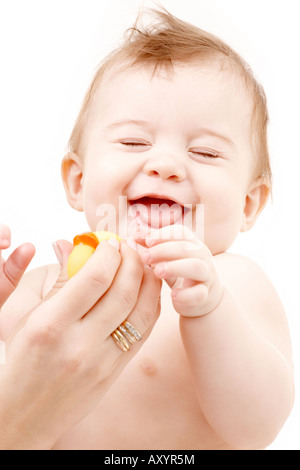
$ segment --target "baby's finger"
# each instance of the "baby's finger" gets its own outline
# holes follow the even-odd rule
[[[152,265],[164,261],[169,261],[182,258],[193,258],[200,257],[204,259],[209,259],[211,255],[207,247],[201,242],[196,243],[191,241],[187,241],[169,241],[155,245],[150,248],[145,250],[141,255],[144,264]]]
[[[178,225],[174,224],[174,225],[165,226],[160,229],[151,231],[150,235],[146,238],[145,242],[148,247],[153,246],[166,241],[171,240],[188,240],[196,242],[202,242],[189,228],[182,225]]]
[[[0,274],[0,282],[1,286],[0,293],[0,306],[4,304],[4,303],[14,290],[18,284],[31,261],[35,253],[35,249],[33,245],[29,243],[26,243],[17,248],[9,257],[2,267]]]
[[[187,259],[186,258],[173,261],[160,263],[155,267],[154,271],[157,276],[162,279],[168,280],[169,279],[181,277],[181,278],[188,279],[199,282],[205,282],[209,280],[210,275],[208,266],[206,262],[201,259],[197,258],[193,258]]]
[[[173,303],[175,310],[183,316],[200,316],[209,312],[209,308],[207,311],[203,310],[203,303],[205,303],[208,297],[208,287],[204,284],[197,284],[197,285],[190,287],[182,289],[176,289],[172,290],[171,295]]]

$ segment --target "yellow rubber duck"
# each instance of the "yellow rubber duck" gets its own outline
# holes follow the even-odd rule
[[[117,235],[111,232],[107,231],[98,231],[96,232],[89,232],[85,233],[75,236],[73,242],[74,248],[70,255],[68,259],[67,270],[69,278],[73,277],[82,267],[97,248],[98,244],[105,240],[110,240],[108,239],[114,238],[121,242],[121,238]]]

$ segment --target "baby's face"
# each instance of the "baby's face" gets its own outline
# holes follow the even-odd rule
[[[162,203],[167,199],[177,204],[174,218],[178,218],[178,205],[188,205],[190,211],[179,211],[182,217],[196,216],[195,205],[202,204],[204,208],[204,240],[213,254],[225,251],[231,244],[239,231],[245,228],[247,196],[251,187],[255,161],[251,145],[251,102],[238,78],[229,71],[220,71],[218,65],[211,64],[206,66],[195,66],[175,67],[173,75],[162,71],[153,76],[152,70],[131,70],[107,74],[95,97],[95,104],[87,130],[84,149],[80,195],[80,203],[92,230],[97,230],[104,203],[111,205],[116,209],[117,225],[116,231],[120,230],[119,221],[119,196],[127,196],[130,222],[138,220],[149,227],[158,228],[167,223],[164,218],[158,219],[144,214],[142,218],[137,218],[132,204],[156,202]],[[121,219],[129,214],[125,211]]]

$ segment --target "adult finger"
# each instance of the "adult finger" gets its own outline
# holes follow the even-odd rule
[[[114,357],[116,360],[126,352],[124,360],[126,361],[128,357],[136,353],[147,339],[159,317],[161,308],[160,296],[162,283],[156,277],[151,270],[145,268],[142,282],[139,293],[138,299],[134,308],[128,317],[123,316],[122,322],[116,330],[114,318],[110,318],[110,333],[107,337],[106,342],[109,349],[110,358]],[[97,334],[96,344],[102,344],[99,340],[104,330],[98,331]],[[126,346],[123,350],[124,345],[124,341]],[[99,322],[98,328],[101,326]],[[113,335],[116,335],[114,340]],[[118,341],[120,346],[117,345]]]
[[[66,322],[74,322],[86,315],[109,288],[118,270],[121,260],[120,254],[116,248],[112,246],[109,242],[104,241],[99,244],[94,253],[87,261],[86,263],[77,274],[64,284],[62,288],[58,289],[56,295],[50,299],[51,303],[51,314],[53,321],[56,318]]]
[[[129,349],[125,352],[118,346],[112,336],[108,335],[105,339],[102,335],[101,323],[97,323],[97,329],[92,327],[92,323],[81,323],[79,326],[82,337],[89,338],[89,343],[94,355],[96,363],[99,364],[99,391],[103,394],[103,384],[107,390],[109,387],[147,340],[159,317],[161,308],[160,301],[161,281],[156,278],[152,272],[145,272],[140,291],[139,299],[133,311],[127,319],[134,328],[141,335],[141,339],[136,342],[130,343]],[[110,318],[111,324],[111,334],[113,331],[113,318]],[[103,374],[105,374],[105,384],[103,380]]]
[[[0,305],[1,307],[14,290],[18,284],[31,261],[35,253],[35,248],[31,243],[26,243],[17,248],[9,257],[6,262],[2,263],[0,274]]]
[[[130,314],[126,319],[140,332],[142,336],[147,332],[149,328],[152,328],[158,317],[160,310],[160,297],[162,284],[161,280],[156,277],[151,269],[145,268],[142,282],[137,302],[134,308]]]
[[[8,226],[4,225],[5,224],[0,224],[0,250],[2,249],[6,249],[10,246],[11,240],[11,232]]]
[[[124,242],[122,242],[120,248],[122,259],[118,272],[110,288],[107,292],[101,299],[96,307],[85,318],[86,322],[90,322],[97,329],[97,321],[101,325],[101,329],[104,336],[109,335],[130,313],[134,308],[138,298],[139,292],[143,277],[143,265],[139,254]]]

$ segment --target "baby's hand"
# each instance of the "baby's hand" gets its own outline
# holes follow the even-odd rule
[[[142,257],[144,263],[152,266],[157,277],[165,280],[171,288],[171,296],[175,310],[181,315],[191,317],[201,316],[210,313],[219,303],[223,294],[223,286],[219,276],[211,253],[205,244],[196,237],[192,231],[183,226],[168,226],[154,232],[146,240],[147,249],[143,252]],[[180,233],[180,240],[176,234]]]

